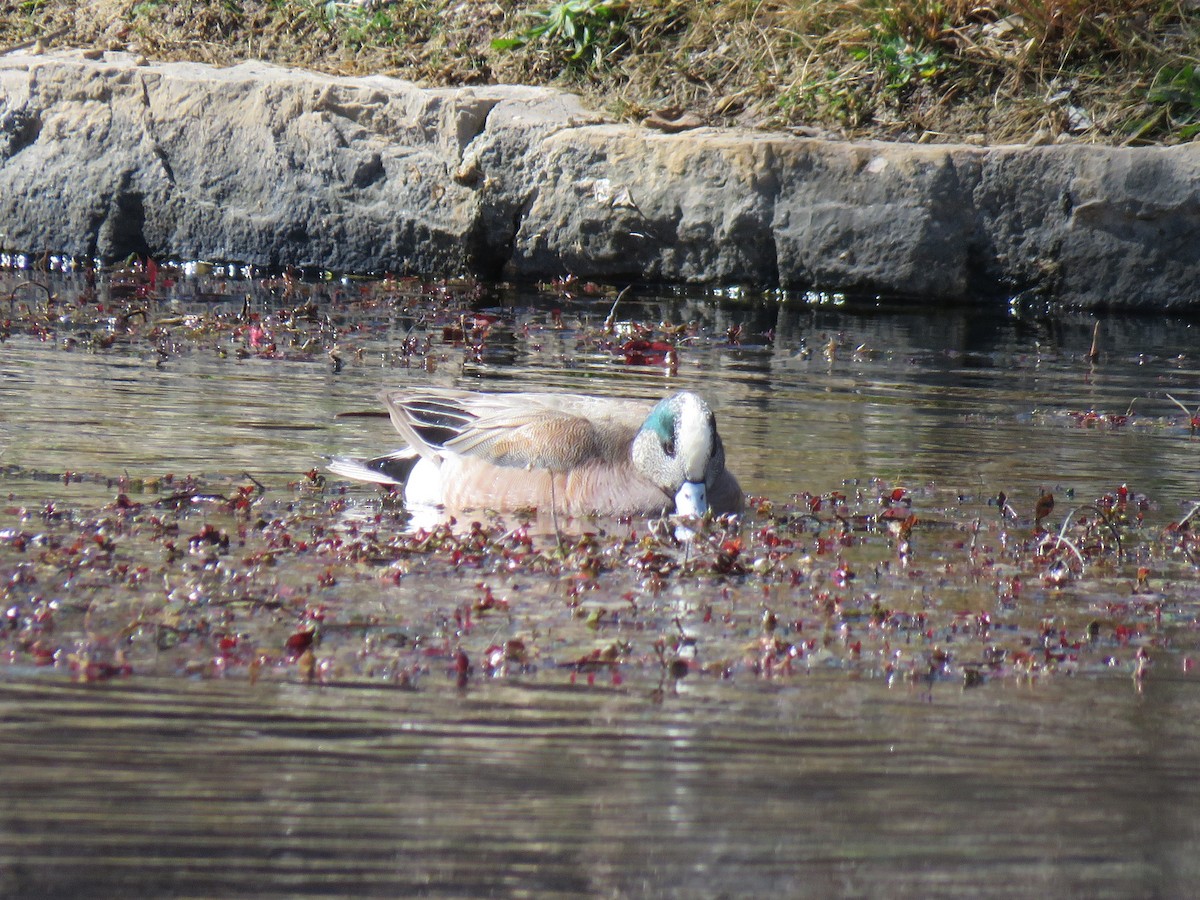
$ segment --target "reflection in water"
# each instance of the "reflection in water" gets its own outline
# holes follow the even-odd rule
[[[947,683],[907,685],[820,669],[784,682],[688,680],[679,694],[654,699],[639,687],[569,685],[560,679],[475,680],[465,693],[431,676],[419,689],[146,678],[79,686],[10,666],[0,684],[0,891],[5,896],[1079,896],[1188,896],[1197,876],[1198,694],[1194,678],[1162,670],[1136,692],[1127,673],[1007,682],[969,691]],[[1042,485],[1088,498],[1125,481],[1167,508],[1196,497],[1194,442],[1167,393],[1200,406],[1191,323],[1106,318],[1099,364],[1088,364],[1092,318],[1038,320],[949,311],[857,310],[668,297],[625,303],[618,318],[696,325],[681,345],[678,373],[628,365],[594,338],[612,303],[499,295],[476,304],[502,316],[483,347],[471,348],[410,307],[331,314],[344,362],[282,346],[276,359],[248,351],[244,333],[152,348],[134,340],[101,350],[14,334],[0,354],[0,437],[10,505],[36,505],[51,497],[110,502],[115,491],[101,479],[70,485],[38,473],[93,472],[115,479],[195,472],[237,481],[245,471],[271,486],[298,479],[327,455],[381,452],[397,440],[385,419],[337,417],[341,412],[378,410],[377,391],[405,383],[511,389],[542,388],[648,397],[689,386],[714,403],[733,467],[750,493],[781,499],[867,479],[988,497],[1000,490],[1029,507]],[[162,316],[241,306],[240,288],[218,301],[184,296]],[[1083,413],[1123,414],[1134,405],[1129,423],[1084,425]],[[399,351],[415,334],[431,348],[414,357]],[[537,626],[562,629],[560,605]],[[258,295],[255,308],[265,315],[276,301]]]
[[[1040,326],[972,311],[851,313],[799,306],[711,306],[709,301],[675,299],[622,307],[636,320],[697,324],[697,337],[682,341],[678,373],[669,379],[658,367],[628,367],[587,339],[608,311],[608,301],[576,304],[561,313],[569,328],[550,328],[554,307],[502,307],[512,327],[497,327],[480,355],[440,340],[441,327],[419,327],[437,338],[432,353],[414,363],[394,351],[418,326],[410,316],[398,316],[343,339],[346,365],[336,374],[323,353],[264,360],[215,341],[164,356],[134,344],[127,353],[68,350],[19,336],[8,340],[0,367],[0,411],[5,462],[48,471],[257,473],[295,476],[326,455],[375,453],[397,442],[386,420],[336,418],[340,412],[380,410],[376,395],[384,386],[431,383],[496,390],[545,389],[651,397],[687,387],[711,398],[739,478],[751,493],[769,496],[835,489],[846,479],[880,477],[915,484],[934,483],[965,491],[1034,493],[1038,485],[1064,485],[1091,494],[1130,480],[1162,500],[1186,500],[1197,490],[1190,463],[1194,450],[1167,393],[1200,407],[1191,323],[1106,320],[1101,364],[1088,364],[1091,318]],[[1074,427],[1073,413],[1124,414],[1130,407],[1142,417],[1124,429]],[[741,344],[729,344],[720,337],[740,325]]]

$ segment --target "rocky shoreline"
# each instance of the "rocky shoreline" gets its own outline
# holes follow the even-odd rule
[[[222,69],[195,63],[148,63],[127,53],[70,52],[0,57],[0,249],[56,252],[113,259],[134,253],[352,271],[535,280],[568,274],[608,282],[739,284],[878,293],[964,303],[999,303],[1023,292],[1071,307],[1186,311],[1197,306],[1200,275],[1200,147],[1118,148],[1089,145],[991,146],[852,143],[783,134],[698,128],[675,133],[607,121],[571,95],[543,88],[502,86],[427,89],[388,77],[337,77],[254,62]]]

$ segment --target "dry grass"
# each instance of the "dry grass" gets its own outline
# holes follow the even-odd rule
[[[832,134],[905,140],[1170,142],[1190,139],[1200,127],[1200,75],[1196,75],[1200,6],[1195,0],[1008,0],[991,3],[960,0],[608,0],[399,0],[370,3],[311,0],[27,0],[0,3],[0,48],[63,30],[51,46],[95,45],[133,50],[154,59],[193,59],[224,65],[252,57],[339,73],[382,72],[436,85],[498,81],[555,84],[582,93],[596,106],[633,120],[668,106],[690,111],[709,123],[774,128],[807,128]]]

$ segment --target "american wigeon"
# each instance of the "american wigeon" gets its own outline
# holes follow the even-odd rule
[[[681,391],[656,403],[553,393],[487,393],[427,388],[382,392],[394,426],[409,444],[406,448],[369,460],[335,458],[328,467],[332,472],[355,480],[402,486],[406,504],[432,504],[454,509],[487,509],[502,511],[535,508],[569,516],[691,514],[741,512],[745,499],[736,479],[725,467],[725,455],[712,412],[701,396]]]

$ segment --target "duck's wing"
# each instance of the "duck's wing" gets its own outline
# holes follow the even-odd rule
[[[527,393],[490,394],[448,390],[396,391],[383,394],[395,427],[422,455],[438,457],[447,452],[488,462],[492,465],[565,472],[590,463],[615,463],[628,460],[629,444],[651,406],[645,403],[567,394]]]

